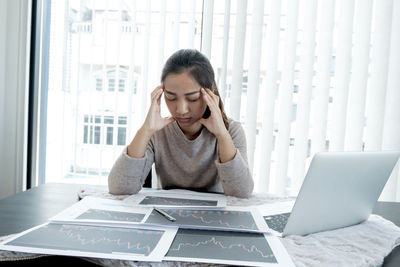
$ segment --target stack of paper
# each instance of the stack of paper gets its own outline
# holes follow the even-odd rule
[[[185,192],[171,194],[165,191],[157,192],[148,191],[133,195],[124,201],[87,197],[51,218],[48,223],[30,229],[0,244],[0,249],[33,253],[93,257],[113,259],[149,261],[160,261],[164,260],[232,264],[256,266],[294,266],[290,258],[278,237],[273,235],[258,210],[253,208],[226,207],[226,196],[211,194],[189,194]],[[163,210],[158,213],[154,207]]]

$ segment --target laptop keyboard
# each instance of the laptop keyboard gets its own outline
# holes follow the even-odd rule
[[[270,228],[280,233],[282,233],[287,223],[290,213],[283,213],[281,214],[280,214],[264,216],[264,220],[265,220],[269,228]]]

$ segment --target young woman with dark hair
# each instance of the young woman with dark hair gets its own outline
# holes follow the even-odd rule
[[[249,197],[253,190],[253,182],[247,161],[246,137],[240,123],[227,118],[216,86],[213,68],[207,58],[197,50],[184,49],[176,52],[168,59],[162,71],[161,84],[151,94],[151,105],[144,123],[128,146],[114,164],[110,172],[108,180],[110,194],[134,194],[140,191],[153,163],[155,164],[156,172],[163,189],[178,188],[209,192],[217,192],[238,197]],[[162,94],[171,115],[168,119],[161,117],[160,106]]]

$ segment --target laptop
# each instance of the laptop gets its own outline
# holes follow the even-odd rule
[[[346,227],[360,223],[368,219],[388,179],[400,156],[400,151],[381,151],[379,152],[325,152],[317,153],[313,158],[294,205],[291,211],[283,213],[266,216],[264,218],[269,227],[284,236],[291,235],[303,235]]]

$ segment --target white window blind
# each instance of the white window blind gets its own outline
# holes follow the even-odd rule
[[[393,0],[384,0],[375,2],[375,22],[373,26],[374,30],[371,35],[372,35],[371,63],[370,64],[371,74],[369,78],[367,90],[368,90],[367,95],[366,110],[365,114],[366,118],[365,133],[365,150],[380,150],[382,147],[382,140],[384,112],[388,73],[388,68],[390,37],[392,20],[391,19],[392,16]]]
[[[356,14],[354,24],[354,42],[352,50],[352,67],[351,72],[348,105],[345,142],[345,149],[358,151],[363,149],[363,130],[365,123],[365,105],[368,74],[370,43],[372,12],[372,0],[357,1]]]
[[[263,114],[262,115],[262,131],[260,149],[259,148],[260,163],[259,174],[260,178],[258,183],[262,191],[268,191],[270,184],[270,175],[273,147],[273,141],[274,127],[275,103],[277,88],[277,65],[279,49],[279,36],[280,30],[281,8],[280,1],[269,1],[267,7],[269,7],[269,14],[267,18],[266,29],[266,40],[270,40],[268,42],[264,42],[264,50],[262,56],[263,60],[265,63],[265,81],[261,88],[264,90],[262,105]],[[286,180],[274,180],[276,192],[281,191],[281,188]]]
[[[394,1],[393,6],[392,21],[390,37],[390,44],[387,81],[386,94],[384,108],[383,123],[382,150],[400,149],[400,107],[399,103],[400,95],[400,46],[400,20],[400,5],[399,1]],[[398,163],[383,191],[381,198],[385,200],[400,201],[400,180],[399,163]]]
[[[202,25],[201,52],[209,58],[210,58],[211,54],[212,37],[213,19],[213,7],[214,1],[212,0],[204,0]]]
[[[247,150],[249,156],[248,161],[251,170],[253,170],[253,164],[254,160],[257,129],[257,113],[260,83],[260,70],[262,38],[264,11],[264,1],[262,0],[254,1],[252,16],[252,20],[251,45],[252,49],[250,53],[248,76],[247,102],[246,119]]]
[[[131,140],[143,121],[150,103],[148,95],[159,84],[162,66],[172,53],[181,48],[196,48],[209,57],[214,68],[218,87],[229,117],[242,122],[248,143],[248,158],[255,182],[255,192],[266,191],[281,195],[297,195],[312,156],[319,151],[382,150],[400,150],[400,74],[400,2],[391,0],[293,0],[289,1],[237,0],[214,1],[210,0],[93,1],[52,1],[50,73],[48,120],[60,127],[48,127],[47,161],[46,180],[51,181],[55,176],[80,181],[94,177],[93,183],[106,183],[107,174],[124,145]],[[400,200],[399,172],[397,167],[385,188],[382,198],[389,200]],[[84,120],[96,116],[101,120],[97,123]],[[126,124],[119,125],[119,117],[126,117]],[[63,144],[54,148],[59,140],[61,135]],[[114,90],[108,91],[112,78]],[[111,125],[105,118],[114,118]],[[65,21],[72,21],[70,29]],[[168,115],[163,105],[164,115]]]
[[[231,7],[231,0],[225,0],[224,14],[223,33],[222,51],[221,56],[222,54],[221,63],[221,73],[219,77],[218,76],[219,84],[219,91],[222,98],[224,100],[226,99],[227,89],[227,82],[226,80],[227,74],[228,52],[230,23]]]
[[[281,25],[285,28],[285,33],[281,36],[284,41],[282,48],[285,52],[282,57],[282,68],[281,79],[278,98],[278,120],[279,130],[277,134],[276,150],[276,166],[274,174],[276,180],[283,184],[289,181],[289,169],[290,165],[288,161],[292,158],[290,146],[291,129],[293,118],[292,110],[293,104],[293,92],[295,76],[296,62],[297,35],[298,29],[298,13],[299,1],[295,0],[282,8],[282,12],[286,14],[285,24]]]
[[[318,13],[316,29],[317,35],[317,41],[316,58],[318,59],[316,63],[315,84],[314,104],[312,108],[313,110],[314,117],[312,121],[312,131],[310,134],[313,144],[311,153],[314,154],[317,152],[326,150],[327,121],[329,100],[329,95],[331,76],[333,33],[334,14],[335,10],[334,6],[335,2],[334,0],[326,0],[320,2],[318,6]]]
[[[233,59],[232,70],[231,85],[230,106],[229,113],[232,118],[239,121],[240,119],[241,101],[243,81],[243,67],[245,47],[246,33],[247,7],[247,0],[238,0],[236,4],[236,21],[235,25],[234,46]]]
[[[335,60],[335,80],[334,85],[335,87],[332,93],[334,100],[332,104],[332,113],[335,114],[332,118],[331,125],[329,125],[331,130],[330,135],[330,150],[337,151],[342,151],[344,148],[345,132],[347,109],[347,105],[349,89],[350,75],[352,55],[351,54],[352,45],[353,27],[354,0],[342,0],[339,2],[340,6],[337,11],[338,22],[336,32],[341,33],[336,35],[337,39],[337,48]]]
[[[293,172],[293,180],[294,184],[293,189],[297,191],[300,187],[303,180],[306,167],[307,160],[309,160],[308,151],[309,147],[310,109],[312,103],[311,101],[314,84],[313,85],[315,56],[315,35],[317,12],[317,0],[307,0],[300,13],[300,23],[301,30],[298,32],[301,33],[300,44],[300,50],[299,55],[300,59],[299,80],[299,90],[295,128],[295,142],[294,149]]]

